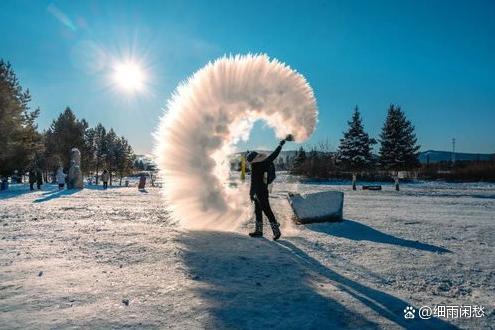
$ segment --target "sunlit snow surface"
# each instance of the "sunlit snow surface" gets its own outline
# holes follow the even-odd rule
[[[57,187],[44,185],[44,191],[29,192],[28,186],[11,186],[11,192],[0,192],[0,328],[13,329],[84,328],[177,329],[376,329],[441,329],[453,324],[465,329],[489,329],[495,322],[494,306],[495,296],[495,221],[495,184],[467,184],[429,183],[403,184],[399,193],[389,184],[381,191],[352,191],[350,184],[304,184],[279,172],[271,199],[275,214],[282,223],[283,238],[274,243],[267,225],[264,239],[252,239],[246,233],[255,226],[252,221],[238,232],[183,230],[169,219],[158,189],[147,187],[146,192],[139,192],[136,186],[102,191],[93,187],[78,191],[57,192]],[[290,192],[315,192],[327,190],[344,191],[344,222],[295,226],[290,219],[292,213],[285,196]],[[425,305],[484,305],[487,316],[481,318],[441,320],[405,320],[403,310],[408,304],[418,308]],[[121,302],[129,299],[128,307]]]
[[[155,134],[155,147],[154,152],[164,184],[165,205],[173,217],[185,226],[199,228],[234,229],[247,218],[249,199],[246,199],[246,186],[234,187],[229,185],[229,166],[228,157],[234,150],[234,144],[242,139],[247,139],[253,123],[262,118],[275,132],[277,137],[282,138],[292,133],[297,143],[307,139],[314,131],[317,119],[316,102],[311,88],[303,76],[282,63],[265,55],[248,55],[221,58],[209,64],[194,74],[177,88],[167,105],[158,129]]]

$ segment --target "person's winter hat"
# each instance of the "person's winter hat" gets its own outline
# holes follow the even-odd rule
[[[259,153],[255,151],[253,151],[248,154],[247,158],[246,158],[249,163],[260,162],[266,159],[267,155],[263,154],[264,153]]]
[[[248,162],[252,162],[258,154],[256,151],[251,151],[253,152],[249,152],[246,158],[246,159]]]

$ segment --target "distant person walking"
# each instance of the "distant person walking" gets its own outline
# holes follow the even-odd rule
[[[63,172],[63,168],[61,167],[59,167],[56,174],[56,179],[58,184],[59,190],[62,190],[64,187],[66,178],[66,174]]]
[[[140,179],[139,178],[138,190],[143,190],[145,189],[146,181],[146,176],[145,174],[141,174]]]
[[[273,162],[279,154],[286,141],[292,141],[293,139],[290,134],[286,139],[280,141],[280,145],[268,156],[258,153],[255,151],[248,153],[247,160],[251,165],[251,175],[250,198],[255,205],[255,214],[256,220],[255,231],[248,235],[252,237],[259,237],[263,236],[263,213],[266,215],[269,221],[274,235],[273,238],[275,240],[279,239],[281,235],[280,229],[280,225],[277,221],[269,203],[269,191],[268,186],[272,183],[275,178],[275,168]]]
[[[40,190],[43,183],[42,172],[40,168],[37,168],[36,171],[36,179],[37,189]]]
[[[31,169],[29,172],[29,178],[30,190],[33,191],[34,189],[34,185],[36,182],[36,173],[34,169]]]
[[[108,183],[110,176],[109,172],[105,169],[102,174],[101,177],[101,178],[103,182],[103,188],[105,191],[108,187]]]

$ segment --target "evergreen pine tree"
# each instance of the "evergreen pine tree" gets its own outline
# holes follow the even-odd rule
[[[292,172],[295,174],[302,174],[300,173],[305,162],[307,158],[306,153],[303,147],[301,146],[298,151],[294,159],[292,166]]]
[[[46,150],[46,154],[52,157],[56,156],[60,160],[61,164],[56,164],[55,167],[62,166],[68,168],[70,160],[70,150],[75,147],[82,151],[85,149],[85,133],[88,127],[88,123],[84,119],[78,120],[72,110],[68,106],[51,125],[45,134]],[[50,170],[54,171],[57,169],[52,167]],[[81,160],[83,164],[85,159]]]
[[[110,175],[110,181],[109,183],[111,187],[113,183],[113,174],[117,167],[117,160],[119,149],[118,151],[119,146],[118,145],[119,139],[116,134],[112,127],[105,136],[107,149],[106,165]]]
[[[104,126],[99,122],[94,129],[94,141],[93,139],[95,153],[94,156],[95,162],[94,160],[96,172],[96,183],[98,186],[99,174],[99,170],[103,168],[105,164],[106,157],[108,153],[108,148],[106,134],[106,130]]]
[[[386,119],[380,135],[380,164],[385,169],[395,171],[396,190],[399,190],[399,186],[398,171],[411,169],[419,165],[418,156],[420,146],[417,145],[417,139],[414,131],[414,127],[406,117],[400,106],[390,105]]]
[[[348,121],[349,129],[344,133],[344,137],[340,140],[340,144],[337,155],[339,161],[344,168],[352,171],[353,181],[352,180],[353,190],[356,190],[356,172],[368,168],[372,163],[372,145],[377,142],[367,134],[364,130],[360,113],[358,108],[356,105],[351,121]]]
[[[96,157],[95,132],[95,128],[89,128],[85,131],[84,138],[84,145],[81,151],[82,160],[81,165],[83,173],[88,174],[94,169],[96,161]]]
[[[1,145],[0,150],[0,175],[11,175],[16,170],[20,170],[22,174],[32,163],[36,154],[40,152],[42,147],[41,136],[37,131],[37,127],[35,121],[39,114],[39,109],[31,111],[29,105],[31,98],[29,90],[24,90],[20,84],[10,64],[0,59],[0,141]]]
[[[305,175],[306,175],[313,178],[319,178],[321,177],[321,173],[319,171],[320,159],[319,154],[316,148],[317,147],[312,147],[312,148],[309,152],[307,158],[308,166],[307,166]]]
[[[85,153],[87,154],[88,164],[88,168],[95,168],[96,174],[98,174],[102,169],[106,168],[110,174],[110,185],[113,185],[113,175],[115,171],[120,175],[120,185],[123,176],[129,174],[134,167],[134,161],[135,157],[132,148],[127,140],[123,137],[118,137],[114,130],[110,129],[108,132],[102,124],[98,123],[96,127],[87,129],[85,136]],[[96,179],[98,181],[98,175]]]
[[[123,176],[129,174],[133,168],[133,165],[135,157],[134,153],[131,147],[128,142],[123,136],[117,139],[115,147],[115,168],[119,175],[120,181],[119,185],[122,185],[122,180]]]

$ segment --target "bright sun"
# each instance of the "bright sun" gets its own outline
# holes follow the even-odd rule
[[[139,91],[143,89],[145,80],[145,76],[142,69],[136,63],[130,62],[123,62],[115,65],[114,69],[113,78],[115,83],[121,88],[129,92]]]

